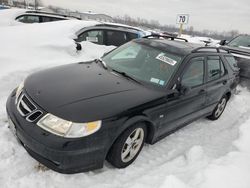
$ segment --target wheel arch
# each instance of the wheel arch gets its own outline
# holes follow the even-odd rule
[[[230,99],[232,94],[231,91],[227,91],[224,95],[228,98],[226,99],[229,100]]]
[[[147,143],[152,144],[155,136],[156,130],[156,128],[154,124],[148,117],[141,115],[139,116],[135,116],[126,120],[118,131],[116,136],[113,140],[105,155],[105,159],[106,158],[113,145],[115,142],[125,130],[137,123],[145,123],[147,130],[146,144]]]

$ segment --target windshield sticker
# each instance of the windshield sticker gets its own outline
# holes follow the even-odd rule
[[[161,80],[158,82],[160,83],[158,84],[163,86],[165,83],[165,81]]]
[[[150,81],[151,82],[158,84],[160,80],[156,78],[151,78]]]
[[[178,62],[166,56],[164,53],[161,53],[155,58],[161,61],[171,65],[173,66]]]
[[[162,86],[164,86],[165,82],[165,81],[155,78],[152,78],[151,77],[150,82],[158,84]]]

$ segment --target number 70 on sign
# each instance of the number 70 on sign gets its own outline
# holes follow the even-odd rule
[[[176,23],[179,24],[188,24],[189,19],[189,15],[187,14],[178,14],[177,16]]]

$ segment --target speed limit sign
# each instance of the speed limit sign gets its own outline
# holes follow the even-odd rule
[[[178,14],[177,17],[176,23],[179,24],[188,24],[189,19],[189,15],[187,14]]]

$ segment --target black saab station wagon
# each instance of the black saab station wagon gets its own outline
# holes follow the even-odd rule
[[[210,47],[199,47],[177,38],[151,36],[134,40],[119,47],[97,60],[61,66],[31,74],[17,89],[12,92],[7,102],[7,111],[11,128],[20,142],[30,155],[49,168],[62,173],[76,173],[101,168],[105,160],[109,161],[112,165],[118,168],[124,168],[131,164],[138,156],[145,142],[152,144],[176,130],[201,117],[207,117],[213,121],[220,117],[238,82],[238,76],[239,72],[234,63],[227,61],[227,57],[234,58],[228,52],[219,49]]]

